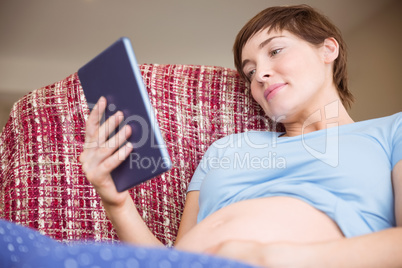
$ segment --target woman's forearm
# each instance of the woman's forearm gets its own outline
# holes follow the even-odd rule
[[[402,230],[401,226],[396,228],[392,228],[362,236],[322,243],[313,244],[308,246],[309,250],[310,261],[311,266],[318,267],[402,267]]]
[[[388,229],[374,233],[357,237],[307,244],[302,244],[290,242],[279,242],[264,244],[260,242],[253,241],[233,240],[226,241],[215,246],[206,251],[207,253],[233,259],[260,266],[273,268],[278,267],[315,267],[319,268],[324,267],[354,267],[402,267],[402,227]]]
[[[139,214],[137,209],[131,197],[128,194],[128,197],[122,205],[118,207],[116,206],[104,204],[105,211],[108,217],[111,221],[115,229],[120,240],[123,242],[139,245],[148,246],[163,246],[162,242],[157,239],[149,229]]]

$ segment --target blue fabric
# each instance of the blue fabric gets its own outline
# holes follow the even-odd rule
[[[154,267],[159,268],[182,267],[214,267],[218,268],[225,267],[252,267],[241,263],[216,257],[204,255],[188,253],[172,249],[136,247],[122,244],[110,244],[100,243],[86,244],[77,242],[70,245],[63,244],[49,238],[31,229],[2,220],[0,220],[0,267],[15,268],[38,268],[42,267],[55,268],[99,267],[118,268]]]
[[[391,175],[392,168],[402,159],[402,112],[394,115],[340,126],[336,126],[294,137],[279,137],[281,133],[253,131],[229,136],[217,141],[207,150],[190,183],[188,191],[200,190],[198,222],[220,209],[230,204],[249,199],[276,196],[287,196],[300,199],[325,213],[337,223],[346,237],[356,236],[395,226],[394,203]]]

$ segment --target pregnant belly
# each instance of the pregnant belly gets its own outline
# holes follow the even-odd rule
[[[316,209],[303,201],[293,198],[287,197],[271,197],[257,199],[247,200],[232,204],[212,214],[198,224],[186,234],[176,243],[175,247],[179,249],[197,252],[202,252],[210,247],[227,240],[251,240],[265,243],[281,241],[300,242],[314,242],[342,238],[343,235],[336,223],[324,213]]]

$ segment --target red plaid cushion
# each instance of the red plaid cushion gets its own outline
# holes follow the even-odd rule
[[[83,240],[118,240],[109,219],[107,219],[98,196],[83,174],[78,158],[82,151],[85,129],[85,121],[89,114],[88,107],[77,74],[73,74],[65,79],[34,91],[25,96],[14,105],[8,121],[0,137],[0,210],[0,217],[15,222],[32,227],[60,241]],[[223,67],[179,65],[159,65],[145,64],[140,66],[144,81],[160,127],[174,165],[171,171],[138,186],[130,191],[140,213],[151,230],[165,245],[172,245],[176,236],[184,203],[187,185],[203,154],[211,143],[220,138],[229,134],[255,129],[260,130],[272,129],[273,125],[264,115],[262,110],[252,99],[248,90],[235,71]]]

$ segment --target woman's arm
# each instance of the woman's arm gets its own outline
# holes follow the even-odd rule
[[[95,188],[101,199],[107,215],[111,221],[121,241],[136,244],[151,246],[164,246],[153,234],[146,225],[139,213],[128,191],[121,192],[117,192],[112,178],[110,173],[128,157],[132,149],[128,144],[120,148],[131,134],[131,127],[125,127],[108,140],[109,136],[123,120],[123,114],[119,111],[100,126],[100,121],[107,105],[105,98],[101,97],[89,116],[86,125],[86,133],[84,150],[80,157],[80,161],[87,178]],[[196,224],[196,219],[198,211],[198,191],[188,193],[184,212],[183,212],[177,240]]]
[[[273,267],[402,267],[402,161],[399,161],[395,166],[392,172],[392,177],[395,200],[395,212],[397,227],[361,236],[346,239],[346,238],[333,241],[308,244],[282,243],[262,244],[249,241],[228,241],[208,250],[209,253],[220,255],[224,257],[236,259],[258,265]]]
[[[110,172],[123,162],[129,155],[132,150],[131,146],[127,144],[118,149],[127,139],[131,134],[131,128],[127,126],[122,129],[108,140],[109,135],[114,132],[117,127],[123,120],[123,114],[119,111],[101,125],[100,121],[106,108],[107,103],[105,98],[101,97],[91,113],[86,123],[86,132],[84,150],[79,159],[88,180],[94,187],[101,198],[104,207],[107,215],[111,221],[121,241],[136,244],[151,246],[164,246],[153,234],[146,225],[139,213],[128,191],[120,192],[117,191]]]
[[[180,223],[180,225],[176,239],[175,243],[176,243],[191,229],[197,224],[197,217],[199,209],[199,205],[198,201],[199,197],[199,191],[192,191],[188,193],[187,194],[184,209]]]
[[[402,267],[402,227],[396,227],[362,236],[351,238],[345,238],[333,241],[310,244],[301,244],[282,242],[267,244],[263,244],[252,241],[227,241],[213,248],[209,249],[206,253],[237,260],[259,266],[274,268],[277,267],[350,267],[360,267],[364,268],[373,267]]]
[[[107,215],[111,221],[121,241],[137,244],[153,246],[164,246],[152,233],[147,227],[139,214],[131,197],[127,191],[119,192],[116,189],[110,173],[114,169],[126,159],[132,150],[131,146],[127,144],[119,149],[131,134],[131,128],[127,126],[122,129],[108,140],[109,135],[114,132],[117,127],[123,120],[123,114],[118,112],[101,125],[100,121],[107,105],[105,98],[101,97],[91,113],[86,123],[86,132],[84,150],[79,159],[88,180],[94,187],[100,196]]]

